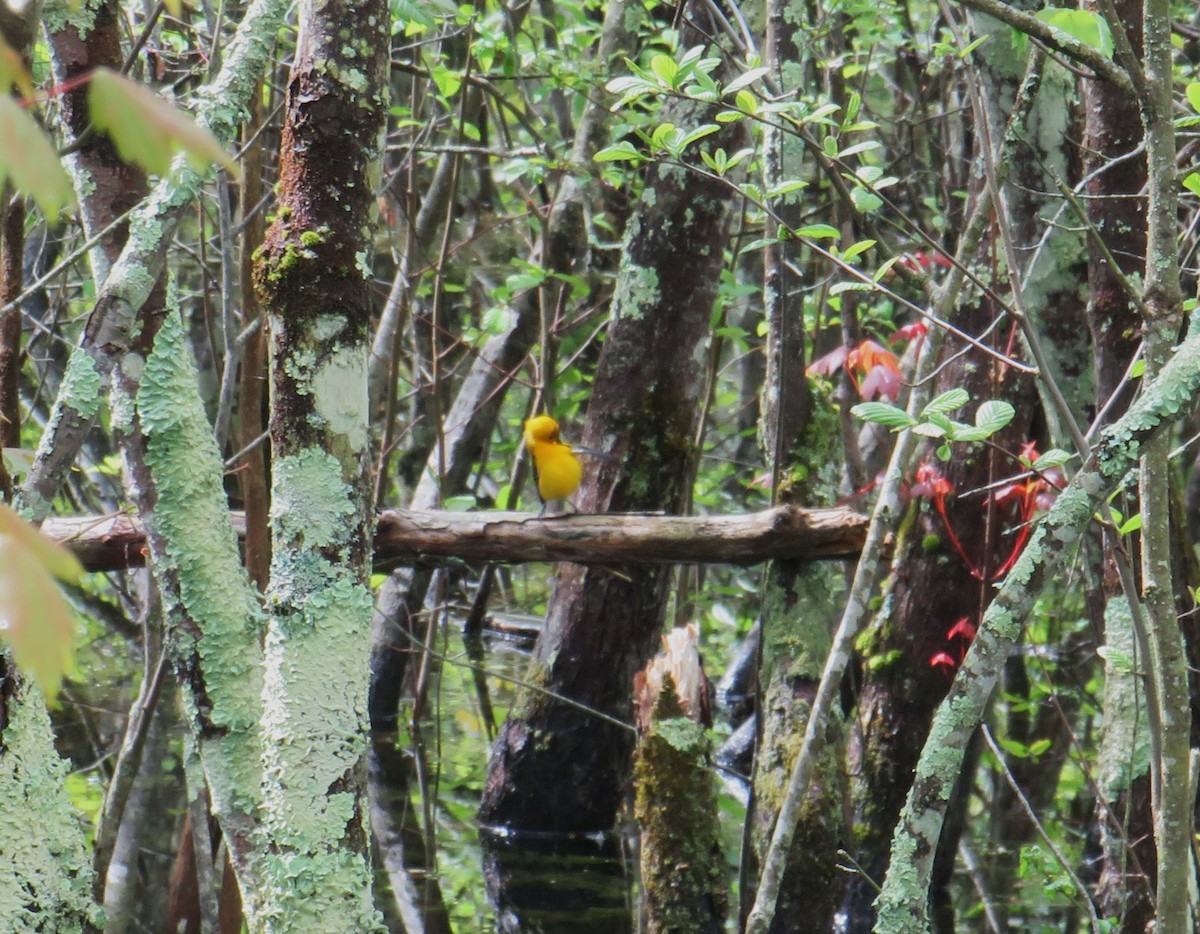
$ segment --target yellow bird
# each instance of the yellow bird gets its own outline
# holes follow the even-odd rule
[[[524,421],[524,441],[533,461],[538,491],[543,504],[542,513],[551,500],[567,500],[578,488],[582,478],[582,466],[571,447],[560,439],[559,426],[556,420],[547,415],[540,415]]]

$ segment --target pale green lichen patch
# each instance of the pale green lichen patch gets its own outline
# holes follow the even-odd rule
[[[1105,607],[1105,640],[1108,651],[1105,666],[1104,693],[1104,717],[1101,736],[1099,787],[1107,800],[1115,800],[1121,792],[1129,787],[1133,779],[1148,772],[1150,765],[1149,732],[1141,708],[1140,675],[1131,670],[1127,664],[1113,664],[1117,658],[1132,660],[1137,658],[1132,615],[1128,602],[1121,596],[1110,598]]]
[[[321,930],[371,931],[379,924],[368,901],[360,898],[369,888],[366,860],[349,850],[336,849],[337,843],[353,837],[351,824],[360,820],[355,794],[366,746],[366,682],[364,662],[370,649],[371,594],[348,570],[325,563],[323,585],[273,574],[271,601],[275,609],[266,645],[266,673],[263,686],[263,724],[264,828],[279,851],[269,866],[279,894],[274,903],[303,915],[288,919],[279,929],[313,930],[315,917]]]
[[[266,901],[273,909],[269,929],[277,931],[320,931],[326,934],[373,934],[387,930],[371,901],[371,880],[366,862],[345,851],[324,851],[313,854],[287,852],[269,857],[267,864],[271,894]]]
[[[345,330],[347,322],[345,315],[341,314],[321,314],[316,317],[311,326],[310,331],[313,340],[319,343],[324,343],[332,340]]]
[[[97,12],[104,6],[104,0],[83,0],[83,2],[70,2],[70,0],[49,0],[44,5],[42,12],[42,23],[48,33],[53,34],[70,27],[75,28],[81,39],[86,39],[94,25]]]
[[[144,372],[136,403],[146,441],[145,460],[156,485],[157,501],[153,517],[146,517],[165,541],[165,573],[174,573],[182,608],[202,633],[198,646],[207,692],[213,703],[212,723],[235,730],[252,730],[257,720],[260,677],[258,642],[262,617],[257,598],[244,575],[222,485],[223,465],[196,389],[197,375],[178,314],[167,314]]]
[[[7,702],[9,721],[3,733],[4,753],[0,758],[0,836],[4,852],[3,867],[0,871],[0,918],[4,919],[4,931],[14,933],[82,930],[88,917],[97,922],[91,896],[92,868],[80,828],[79,818],[72,808],[65,786],[67,764],[54,752],[54,737],[41,692],[25,682]]]
[[[344,453],[355,460],[367,445],[368,393],[367,375],[368,367],[368,353],[365,345],[354,345],[338,349],[318,367],[311,380],[311,390],[315,410],[325,421],[329,431],[344,438],[349,450]]]
[[[357,512],[351,497],[352,491],[342,478],[339,462],[331,455],[317,448],[308,448],[297,454],[279,458],[273,468],[273,487],[271,518],[277,540],[292,549],[319,549],[341,546],[349,540]]]
[[[293,349],[286,357],[283,364],[284,373],[295,383],[295,392],[301,395],[307,395],[311,390],[309,383],[312,372],[316,365],[316,354],[310,347]]]
[[[97,370],[92,357],[84,350],[77,347],[72,352],[68,360],[60,395],[64,404],[74,409],[84,418],[90,420],[98,414],[104,395],[105,386],[101,375]]]
[[[641,266],[631,263],[622,265],[613,300],[614,314],[620,317],[640,318],[659,304],[661,300],[661,291],[657,271],[651,267]]]

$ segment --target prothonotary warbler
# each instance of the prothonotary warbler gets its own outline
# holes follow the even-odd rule
[[[542,514],[551,500],[567,500],[578,488],[582,478],[582,466],[571,446],[560,440],[560,430],[557,421],[548,415],[539,415],[524,421],[524,441],[533,461],[538,492],[543,502]]]

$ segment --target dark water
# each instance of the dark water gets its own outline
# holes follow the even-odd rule
[[[492,738],[488,720],[502,721],[525,673],[532,641],[505,637],[485,638],[483,657],[467,652],[453,624],[439,638],[440,664],[436,665],[420,728],[399,736],[401,751],[413,758],[411,799],[414,809],[424,813],[427,851],[424,871],[437,879],[450,928],[463,934],[496,930],[509,934],[624,934],[637,928],[636,837],[632,832],[581,837],[507,832],[502,828],[479,827],[476,816]],[[727,848],[732,862],[738,849],[742,809],[731,797],[722,797],[722,810],[729,813]]]

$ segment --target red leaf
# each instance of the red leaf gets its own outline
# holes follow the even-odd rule
[[[865,400],[870,400],[878,397],[884,398],[893,403],[897,401],[904,382],[899,372],[882,365],[876,365],[870,371],[859,387],[860,396]]]
[[[846,366],[861,373],[866,374],[877,366],[885,367],[898,375],[902,375],[896,355],[885,347],[874,341],[868,339],[861,343],[848,354],[846,361]]]
[[[923,339],[928,330],[927,324],[923,321],[918,321],[898,328],[892,336],[888,339],[888,343],[894,345],[894,344],[915,339]]]
[[[964,616],[957,621],[947,632],[947,640],[953,640],[958,637],[968,643],[973,640],[976,634],[976,628],[972,623],[969,617]]]
[[[805,372],[809,375],[817,374],[831,376],[843,366],[849,352],[847,347],[839,346],[829,353],[814,361],[807,368]]]

